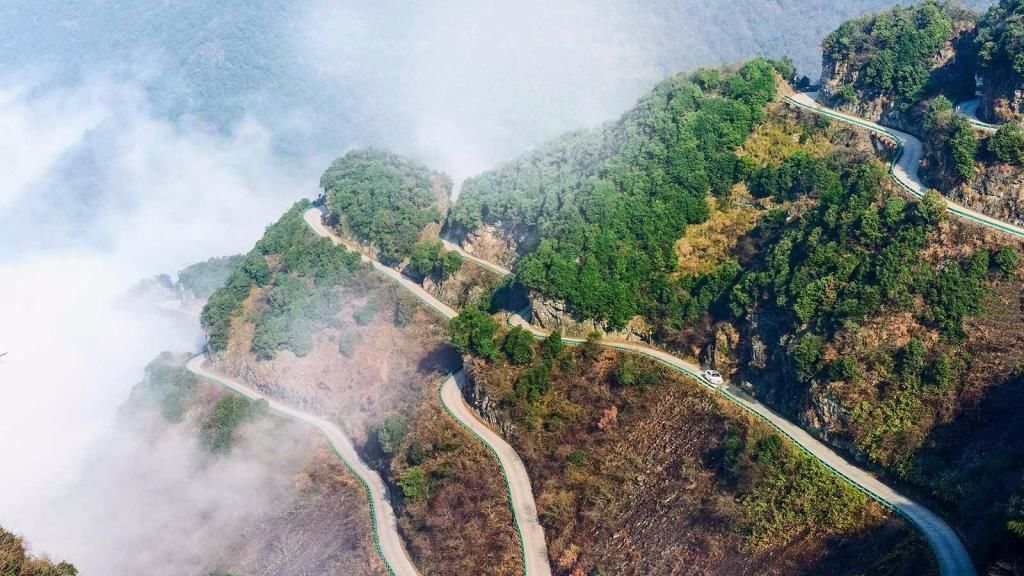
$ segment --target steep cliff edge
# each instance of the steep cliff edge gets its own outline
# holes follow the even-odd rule
[[[979,75],[982,81],[979,115],[983,120],[999,123],[1024,120],[1024,28],[1021,23],[1024,19],[1024,5],[1018,0],[1002,0],[988,10],[978,25]]]
[[[923,102],[941,92],[955,102],[973,96],[975,55],[974,40],[975,14],[945,3],[924,2],[910,7],[896,7],[888,11],[845,22],[824,40],[819,99],[828,106],[914,134],[922,134]]]

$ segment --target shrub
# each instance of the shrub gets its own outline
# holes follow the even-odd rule
[[[1000,161],[1017,165],[1024,165],[1024,128],[1014,122],[1001,126],[993,137],[988,140],[988,148]]]
[[[404,497],[412,502],[418,502],[424,500],[429,497],[432,491],[432,485],[425,471],[420,466],[412,466],[403,471],[397,479],[397,483],[402,490]]]
[[[339,353],[346,357],[351,358],[354,356],[355,347],[360,341],[358,335],[348,332],[344,332],[339,336],[338,343],[338,349]]]
[[[394,414],[387,417],[377,428],[376,434],[378,442],[383,453],[387,455],[395,454],[400,446],[403,439],[408,432],[408,424],[406,419],[402,416],[398,414]]]
[[[851,84],[843,84],[835,94],[839,99],[841,103],[852,103],[857,101],[858,97],[856,89]]]
[[[490,315],[474,306],[468,306],[449,322],[450,336],[452,344],[462,353],[473,354],[488,360],[495,360],[498,355],[497,347],[494,341],[494,337],[498,329],[498,324]]]
[[[588,334],[585,342],[582,347],[582,353],[584,357],[590,360],[596,359],[602,353],[601,336],[600,332],[594,331]]]
[[[853,357],[847,356],[841,356],[830,363],[828,369],[830,378],[834,380],[841,380],[849,382],[855,381],[859,377],[859,373],[857,363]]]
[[[548,389],[551,381],[551,376],[550,367],[545,363],[541,363],[530,367],[521,374],[516,380],[513,391],[516,397],[520,400],[524,400],[530,404],[535,404]]]
[[[567,460],[571,467],[579,469],[585,467],[588,461],[588,455],[586,451],[581,449],[577,449],[568,455]]]
[[[510,363],[522,365],[529,364],[533,359],[534,355],[532,335],[521,327],[515,326],[506,334],[502,348]]]
[[[371,298],[368,302],[358,309],[353,315],[353,317],[358,325],[363,326],[369,325],[373,320],[378,312],[379,306],[377,300]]]
[[[993,261],[1000,273],[1006,278],[1011,278],[1015,276],[1019,258],[1019,252],[1014,246],[1004,246],[997,251],[994,256]]]
[[[394,324],[400,327],[410,324],[415,317],[415,313],[419,306],[419,301],[413,296],[407,293],[403,290],[394,290],[393,292],[395,305]]]
[[[255,403],[245,397],[233,394],[224,394],[218,400],[215,406],[213,415],[203,426],[205,434],[207,447],[214,453],[229,453],[232,447],[234,433],[239,425],[266,411],[266,401]]]

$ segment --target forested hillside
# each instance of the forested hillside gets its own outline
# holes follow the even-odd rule
[[[523,256],[518,268],[518,279],[525,287],[567,302],[576,314],[606,321],[610,329],[620,328],[636,314],[649,313],[653,302],[651,283],[675,270],[674,244],[689,225],[708,219],[707,193],[724,196],[745,171],[734,152],[764,115],[764,106],[776,95],[776,71],[771,62],[756,59],[731,74],[708,69],[690,77],[680,75],[664,81],[615,124],[567,136],[507,165],[466,182],[459,200],[449,216],[449,226],[464,235],[486,224],[534,226],[539,242],[537,249]]]
[[[1002,0],[987,11],[979,22],[977,37],[979,57],[979,73],[983,79],[982,116],[993,121],[1021,121],[1024,117],[1024,53],[1024,3],[1018,0]]]
[[[874,101],[879,113],[884,114],[892,110],[905,112],[926,97],[942,92],[951,95],[966,96],[973,93],[973,54],[969,48],[973,42],[974,13],[947,2],[927,1],[908,7],[896,7],[890,10],[846,22],[824,39],[823,77],[830,80],[823,85],[825,96],[832,105],[856,107],[859,102]]]
[[[652,186],[679,203],[699,197],[703,213],[680,224],[659,214],[657,202],[630,204],[644,188],[623,186],[615,171],[630,165],[629,142],[643,142],[641,150],[658,150],[655,129],[614,132],[645,108],[652,95],[617,123],[560,138],[513,163],[466,182],[464,197],[448,217],[451,228],[500,235],[536,218],[538,243],[520,243],[515,280],[532,291],[534,307],[556,297],[571,304],[564,313],[578,319],[597,318],[618,327],[633,314],[644,315],[654,341],[678,354],[698,357],[754,391],[757,396],[944,515],[959,530],[978,565],[994,574],[1011,574],[1022,566],[1024,542],[1019,535],[1024,450],[1015,419],[1006,414],[1024,398],[1019,372],[1024,360],[1020,244],[1009,237],[948,216],[938,190],[916,200],[893,185],[885,167],[894,149],[862,132],[771,102],[738,142],[713,149],[734,155],[732,178],[704,180],[701,195],[654,167],[649,173],[668,176]],[[841,63],[828,79],[849,78],[850,102],[884,102],[912,128],[927,134],[925,174],[957,185],[986,177],[990,189],[998,190],[1021,156],[1019,127],[979,132],[955,109],[976,66],[972,14],[941,3],[927,2],[846,23],[825,41],[826,60]],[[504,368],[481,371],[486,382],[502,381],[491,397],[503,399],[513,422],[544,431],[552,404],[560,427],[567,413],[551,381],[555,368]],[[453,325],[456,346],[498,364],[512,344],[473,310]],[[665,143],[665,158],[686,154],[685,138]],[[686,86],[704,96],[708,72],[701,72]],[[644,236],[633,231],[654,229],[663,236]],[[698,124],[698,135],[720,134]],[[719,173],[688,169],[686,175]],[[618,213],[634,218],[620,225]]]
[[[446,208],[452,185],[449,176],[430,171],[427,167],[383,150],[366,149],[351,151],[334,161],[321,177],[320,185],[325,195],[325,206],[329,209],[328,220],[339,227],[340,231],[372,246],[381,261],[389,264],[400,263],[412,255],[414,246],[428,224],[439,223]]]

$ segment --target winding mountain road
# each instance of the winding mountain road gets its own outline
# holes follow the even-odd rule
[[[468,253],[458,245],[442,238],[444,248],[450,251],[455,251],[460,254],[463,258],[471,261],[501,276],[507,276],[511,275],[511,271],[503,266],[493,263]]]
[[[920,197],[926,193],[928,189],[917,176],[923,153],[923,145],[920,140],[909,134],[863,119],[828,108],[816,101],[817,92],[808,92],[785,96],[786,100],[800,107],[821,115],[872,131],[895,141],[899,147],[896,157],[890,167],[890,174],[897,183],[911,194]],[[1019,239],[1024,238],[1024,227],[999,220],[950,201],[947,197],[946,201],[948,212],[978,224],[1013,235]]]
[[[465,403],[462,393],[464,374],[460,372],[443,380],[439,394],[443,407],[458,422],[473,433],[495,454],[503,471],[514,519],[521,542],[525,576],[552,576],[543,529],[539,521],[531,483],[525,465],[512,447],[476,416],[473,410]],[[448,319],[455,317],[457,312],[398,271],[379,262],[362,253],[351,243],[337,236],[323,224],[321,209],[311,208],[303,214],[304,221],[317,234],[359,252],[364,262],[368,262],[377,270],[397,282],[423,302]],[[506,276],[508,271],[501,267],[477,259],[460,251],[465,257],[478,262],[492,270],[504,270]]]
[[[959,104],[955,107],[956,111],[965,115],[973,126],[979,129],[991,132],[998,131],[999,125],[985,122],[979,119],[977,115],[977,111],[981,103],[981,99],[973,99]]]
[[[199,377],[224,386],[252,400],[266,400],[271,410],[312,425],[322,432],[332,447],[348,468],[362,483],[369,497],[375,544],[390,573],[394,576],[420,576],[406,551],[397,527],[397,520],[389,499],[387,488],[379,474],[368,466],[359,456],[350,440],[338,426],[319,417],[294,409],[269,398],[235,379],[213,373],[204,368],[206,354],[197,354],[186,363],[186,368]]]
[[[698,366],[664,351],[640,343],[602,340],[601,345],[644,355],[693,378],[703,385],[718,392],[734,403],[763,420],[792,441],[802,450],[819,461],[859,490],[888,508],[895,511],[915,525],[930,543],[943,576],[975,576],[975,571],[969,555],[953,529],[935,514],[883,483],[870,473],[854,465],[800,427],[766,406],[736,386],[727,382],[720,386],[714,386],[704,379]],[[510,324],[519,326],[529,331],[537,338],[544,338],[549,333],[534,326],[516,313],[509,316]],[[581,345],[586,340],[563,337],[564,342]]]
[[[728,382],[721,386],[713,386],[703,378],[699,367],[667,352],[639,343],[604,339],[602,345],[647,356],[696,380],[700,383],[720,393],[728,399],[766,422],[797,445],[801,450],[815,458],[859,490],[910,521],[927,539],[933,550],[943,576],[977,576],[969,555],[953,529],[934,513],[885,484],[870,473],[852,464],[805,430],[763,404],[739,388]],[[536,327],[518,314],[510,314],[509,323],[523,328],[538,338],[546,337],[548,332]],[[573,344],[583,344],[585,340],[563,336],[563,341]],[[452,244],[451,249],[464,253],[458,246]]]

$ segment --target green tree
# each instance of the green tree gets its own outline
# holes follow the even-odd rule
[[[924,222],[930,225],[934,225],[942,221],[945,217],[947,206],[945,199],[938,190],[930,189],[926,193],[921,199],[918,204],[918,213]]]
[[[439,267],[440,265],[441,277],[447,279],[454,275],[461,269],[463,262],[463,258],[457,251],[448,251],[441,257]]]
[[[1006,278],[1011,278],[1015,276],[1017,267],[1019,260],[1019,252],[1014,246],[1004,246],[997,251],[993,257],[993,261],[1000,273]]]
[[[420,466],[413,466],[404,470],[397,479],[397,483],[402,490],[405,498],[411,502],[417,502],[425,500],[431,495],[432,487],[430,480],[425,471]]]
[[[388,455],[392,455],[397,452],[405,436],[408,432],[408,424],[406,419],[399,414],[392,414],[386,418],[377,428],[376,433],[378,442],[383,452]]]
[[[523,365],[531,363],[534,357],[533,342],[533,338],[531,334],[519,326],[515,326],[505,336],[502,348],[509,362],[516,364]]]
[[[497,322],[487,313],[474,306],[467,306],[454,318],[449,323],[450,338],[453,345],[461,352],[475,355],[488,360],[495,360],[499,354],[494,339],[498,326]]]
[[[952,133],[949,144],[954,165],[957,176],[963,180],[970,180],[975,175],[975,160],[978,144],[977,139],[969,122],[964,116],[958,115],[955,119]]]
[[[1000,161],[1017,165],[1024,165],[1024,128],[1015,123],[1009,123],[1000,127],[994,136],[989,139],[987,144],[989,149]]]
[[[429,240],[417,243],[411,255],[409,266],[413,272],[423,277],[428,277],[435,274],[443,245],[440,240]]]
[[[824,346],[824,340],[821,336],[811,333],[806,333],[798,340],[796,345],[793,350],[792,357],[798,373],[803,379],[808,379],[816,374],[820,368]]]
[[[246,258],[242,266],[244,273],[259,286],[265,286],[271,281],[272,273],[265,257],[256,253],[251,253]]]
[[[564,347],[564,345],[560,330],[554,330],[542,341],[540,346],[542,357],[547,360],[552,360],[561,357]]]

